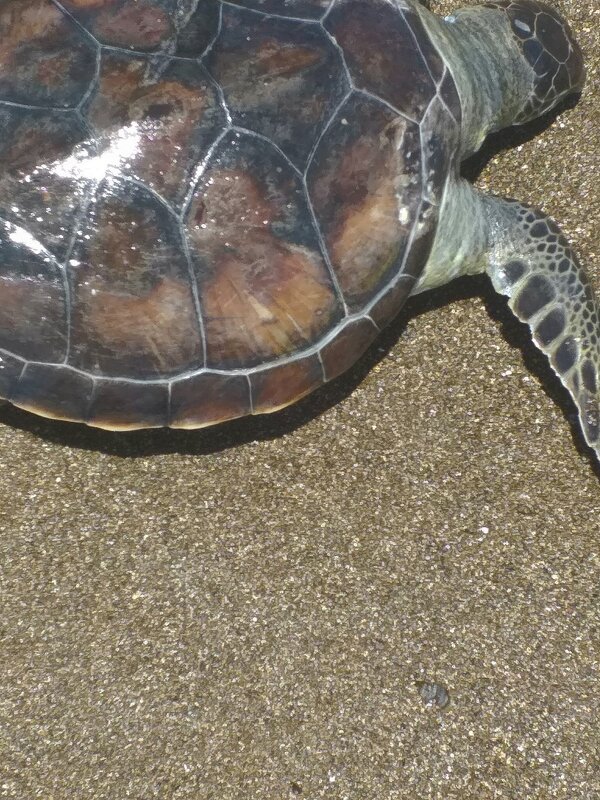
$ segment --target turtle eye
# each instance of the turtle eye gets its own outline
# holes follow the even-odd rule
[[[551,7],[536,0],[492,0],[491,6],[505,11],[510,21],[512,31],[520,46],[524,56],[534,72],[534,86],[530,97],[517,122],[523,122],[542,114],[557,104],[563,97],[581,90],[584,84],[585,74],[582,53],[566,21]]]

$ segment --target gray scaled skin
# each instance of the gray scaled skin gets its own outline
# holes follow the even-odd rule
[[[530,0],[499,0],[486,6],[463,9],[442,20],[421,7],[417,9],[429,34],[444,57],[458,87],[463,115],[460,149],[443,198],[436,237],[430,258],[413,294],[439,286],[460,275],[488,272],[496,291],[509,297],[508,304],[517,317],[530,327],[535,344],[548,356],[552,367],[575,401],[585,439],[600,459],[600,423],[598,381],[600,371],[599,310],[589,282],[572,249],[555,222],[536,209],[481,193],[460,177],[460,162],[478,149],[487,134],[509,125],[524,123],[548,111],[569,94],[582,90],[584,77],[582,55],[565,21],[550,7]]]

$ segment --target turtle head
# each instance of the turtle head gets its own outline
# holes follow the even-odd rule
[[[504,11],[507,15],[511,30],[524,58],[533,72],[533,84],[527,100],[514,122],[523,123],[541,115],[555,106],[566,96],[581,91],[584,85],[585,75],[582,53],[566,20],[553,8],[536,0],[494,0],[486,5]]]

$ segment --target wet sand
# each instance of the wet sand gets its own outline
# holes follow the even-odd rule
[[[0,798],[241,799],[331,798],[335,800],[538,798],[600,798],[600,582],[600,474],[575,428],[572,405],[503,302],[483,279],[459,283],[413,302],[350,375],[282,414],[197,433],[154,432],[117,435],[41,420],[10,408],[0,412],[0,623]],[[519,147],[494,154],[477,179],[480,186],[542,206],[562,224],[600,289],[600,5],[566,0],[559,5],[570,18],[586,53],[589,83],[581,102],[534,138],[512,134]]]

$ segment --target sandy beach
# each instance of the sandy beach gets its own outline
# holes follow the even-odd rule
[[[412,300],[351,373],[284,412],[196,432],[155,431],[115,434],[37,418],[8,406],[0,412],[0,797],[22,800],[289,800],[492,800],[591,800],[600,796],[600,471],[582,440],[571,403],[529,337],[485,278],[465,280]],[[581,101],[554,120],[497,138],[468,169],[482,188],[541,206],[561,224],[600,292],[600,6],[596,0],[563,0],[556,5],[568,16],[585,53],[589,78]],[[446,3],[432,6],[444,13],[457,6]]]

